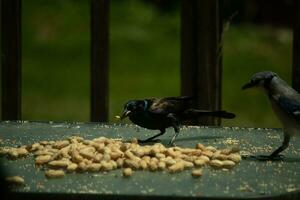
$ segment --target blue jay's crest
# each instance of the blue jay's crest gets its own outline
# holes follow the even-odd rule
[[[271,81],[273,77],[277,76],[277,74],[271,71],[263,71],[255,74],[250,78],[250,81],[243,86],[242,89],[245,89],[257,86],[263,86]]]

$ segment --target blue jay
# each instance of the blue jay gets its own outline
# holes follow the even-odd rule
[[[284,135],[284,139],[282,145],[278,148],[270,155],[265,157],[268,159],[274,159],[278,157],[279,153],[283,151],[288,147],[291,136],[295,136],[300,135],[300,94],[295,90],[291,87],[275,73],[270,71],[263,71],[255,74],[251,77],[250,82],[245,84],[242,88],[243,89],[255,87],[262,88],[267,95],[270,101],[273,110],[282,124],[283,128]]]

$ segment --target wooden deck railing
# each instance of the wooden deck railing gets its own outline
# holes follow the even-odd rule
[[[21,119],[21,0],[1,0],[1,78],[2,92],[1,96],[2,110],[2,120],[13,119]]]
[[[299,92],[300,92],[300,3],[298,0],[294,0],[294,4],[295,3],[293,14],[294,12],[293,31],[293,60],[292,79],[292,83],[294,88]]]
[[[207,1],[196,1],[198,0],[186,1],[183,0],[181,6],[181,94],[195,97],[195,106],[202,109],[219,110],[221,107],[221,88],[222,66],[222,61],[220,55],[220,40],[222,32],[222,20],[219,11],[219,0]],[[220,122],[211,117],[203,118],[201,122],[208,125],[219,124]]]
[[[193,95],[196,99],[196,106],[203,109],[220,109],[221,105],[221,97],[222,55],[220,54],[221,46],[220,47],[223,22],[222,13],[222,0],[182,0],[181,7],[181,95]],[[1,65],[2,95],[1,99],[2,113],[2,120],[14,120],[21,119],[21,0],[1,0]],[[108,59],[109,11],[109,0],[90,0],[91,8],[91,117],[91,121],[97,121],[106,122],[108,119]],[[299,1],[295,0],[294,21],[293,63],[292,78],[294,88],[300,91],[300,22],[300,5]],[[202,124],[213,125],[221,123],[213,118],[204,118]]]
[[[109,45],[108,41],[109,29],[109,0],[91,0],[91,105],[91,121],[100,121],[104,122],[108,120],[108,58],[108,49]]]

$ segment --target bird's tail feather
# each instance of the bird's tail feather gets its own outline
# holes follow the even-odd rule
[[[211,116],[223,118],[227,119],[231,119],[235,117],[235,114],[229,112],[223,111],[214,111],[200,110],[194,109],[190,109],[186,111],[186,115],[189,116],[194,117]]]

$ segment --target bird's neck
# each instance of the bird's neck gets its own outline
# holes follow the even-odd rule
[[[146,99],[144,101],[144,111],[147,111],[150,107],[152,103],[150,100]]]
[[[142,122],[143,124],[143,122],[148,120],[149,119],[149,115],[148,110],[152,103],[150,100],[145,99],[144,102],[144,110],[136,113],[132,115],[129,117],[131,121],[132,121],[137,124],[140,125],[139,123]]]
[[[291,87],[283,80],[278,77],[274,77],[268,85],[268,88],[265,89],[268,91],[269,96],[280,95],[278,94],[286,96],[297,95],[297,92]]]
[[[144,100],[144,111],[146,111],[148,109],[149,103],[147,100]]]

